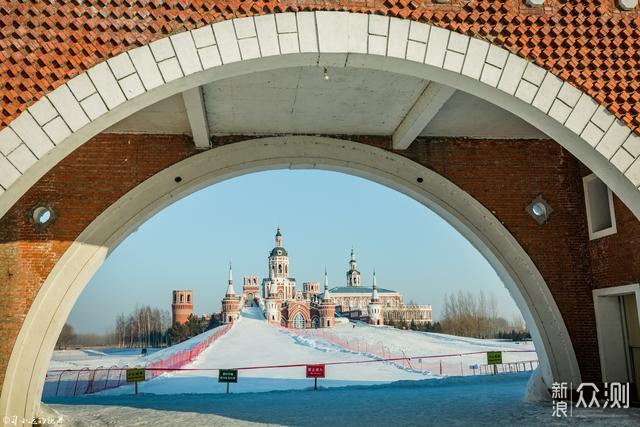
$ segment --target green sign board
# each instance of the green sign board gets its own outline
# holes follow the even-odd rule
[[[218,379],[220,383],[237,383],[238,379],[238,371],[234,369],[221,369],[220,371],[219,369],[219,374]]]
[[[126,372],[126,381],[129,382],[136,382],[145,381],[145,370],[143,369],[127,369]]]
[[[491,352],[487,352],[487,364],[489,365],[493,365],[502,364],[502,352],[498,351],[489,351]]]

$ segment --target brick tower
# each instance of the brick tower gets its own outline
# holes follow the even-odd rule
[[[259,286],[260,278],[257,276],[245,276],[244,279],[243,290],[243,294],[245,302],[245,306],[252,307],[257,305],[256,300],[260,298],[260,284]]]
[[[330,295],[328,287],[328,277],[325,269],[324,286],[324,291],[321,298],[321,301],[318,307],[319,315],[320,327],[323,328],[333,327],[335,324],[335,307]]]
[[[239,316],[240,306],[240,302],[241,298],[235,294],[235,291],[233,287],[232,270],[230,263],[229,273],[228,284],[227,290],[225,296],[222,300],[222,322],[226,324],[234,322],[238,320]]]
[[[173,290],[172,311],[172,324],[184,324],[193,311],[193,307],[192,290]]]

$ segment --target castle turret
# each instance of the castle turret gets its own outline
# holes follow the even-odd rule
[[[172,324],[184,324],[193,311],[192,290],[173,290],[172,307]]]
[[[230,263],[229,268],[228,284],[227,289],[225,296],[222,301],[222,319],[223,323],[232,323],[236,321],[239,317],[240,305],[240,297],[236,295],[233,287],[232,268]]]
[[[318,307],[320,328],[334,327],[335,323],[335,306],[331,298],[329,289],[328,276],[325,268],[324,285],[324,291],[321,298],[321,302]]]
[[[277,292],[276,283],[271,283],[268,288],[267,292],[267,296],[265,300],[265,316],[268,322],[274,324],[279,325],[281,321],[281,301],[276,294]]]
[[[383,309],[378,294],[375,271],[374,269],[373,278],[373,285],[371,299],[368,305],[369,323],[373,325],[383,325]]]

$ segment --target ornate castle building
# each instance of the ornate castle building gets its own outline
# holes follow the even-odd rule
[[[283,235],[278,227],[275,237],[275,246],[271,251],[268,258],[268,276],[260,281],[259,276],[253,275],[244,277],[242,296],[236,295],[232,285],[231,269],[229,275],[229,282],[226,295],[222,302],[222,318],[224,323],[231,323],[238,318],[241,306],[258,306],[262,308],[265,318],[270,323],[296,329],[333,327],[336,323],[336,313],[340,313],[342,317],[367,321],[374,325],[382,325],[388,320],[422,323],[431,322],[431,305],[404,305],[402,293],[378,287],[374,271],[372,287],[361,287],[361,275],[357,268],[355,253],[352,248],[346,279],[346,286],[329,289],[328,275],[325,269],[323,293],[318,282],[304,282],[302,291],[296,289],[296,280],[290,276],[290,265],[288,253],[283,244]]]
[[[266,320],[271,323],[297,329],[325,327],[331,327],[335,325],[335,308],[328,289],[328,279],[325,270],[325,292],[320,296],[320,287],[318,282],[307,282],[303,284],[303,291],[296,289],[296,280],[289,276],[290,272],[289,256],[283,245],[283,235],[278,227],[275,237],[275,247],[271,250],[268,260],[268,277],[262,280],[261,293],[258,284],[258,276],[248,276],[244,277],[243,296],[244,306],[252,306],[256,305],[262,307]]]

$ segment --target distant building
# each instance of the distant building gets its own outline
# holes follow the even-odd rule
[[[373,324],[382,324],[390,320],[400,321],[405,319],[409,324],[412,320],[416,323],[428,323],[432,321],[432,309],[430,305],[404,305],[403,296],[400,292],[383,288],[377,287],[375,273],[373,277],[374,285],[370,287],[361,287],[361,276],[358,270],[354,251],[352,248],[349,264],[349,269],[346,274],[347,280],[346,286],[332,288],[330,291],[338,312],[351,319],[366,320]],[[370,321],[372,308],[377,321]],[[378,310],[381,314],[378,320]]]
[[[407,305],[404,305],[398,308],[384,310],[384,321],[387,323],[391,322],[398,323],[404,321],[409,325],[412,321],[418,325],[430,323],[432,322],[432,309],[430,305],[422,305],[411,304]]]
[[[192,290],[173,290],[172,307],[172,324],[184,324],[192,313],[193,311],[193,307]]]
[[[295,329],[334,327],[337,312],[342,317],[367,321],[374,325],[382,325],[388,318],[423,323],[431,321],[431,306],[423,305],[404,305],[402,293],[378,287],[374,271],[372,287],[361,287],[361,275],[357,268],[355,253],[352,248],[346,279],[346,286],[329,288],[328,277],[325,269],[324,286],[322,293],[318,282],[304,282],[302,291],[296,289],[296,279],[290,276],[290,266],[288,253],[283,244],[283,235],[278,227],[275,237],[275,245],[268,257],[268,277],[261,280],[257,275],[245,276],[241,295],[236,295],[233,287],[230,269],[228,288],[222,303],[222,318],[224,323],[231,323],[238,319],[241,306],[261,306],[267,322]]]
[[[242,305],[247,306],[262,306],[266,320],[270,323],[296,329],[331,327],[335,326],[335,308],[328,289],[328,279],[325,271],[325,292],[320,296],[320,286],[318,282],[307,282],[303,284],[303,291],[296,290],[296,279],[290,276],[290,268],[288,252],[284,247],[282,233],[278,227],[275,237],[275,245],[268,257],[268,277],[261,280],[261,290],[257,285],[259,281],[258,276],[245,276],[242,297]],[[223,316],[226,311],[223,303]]]

